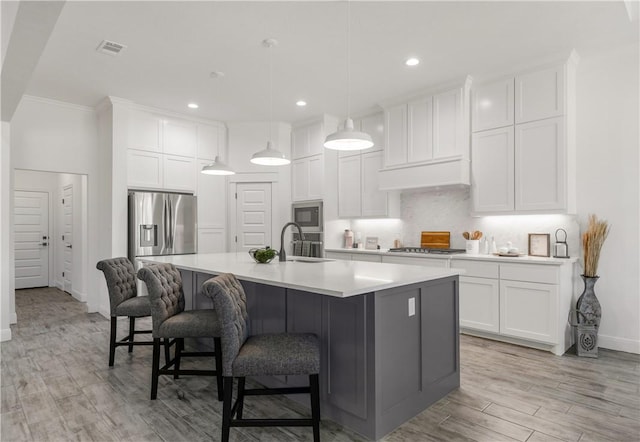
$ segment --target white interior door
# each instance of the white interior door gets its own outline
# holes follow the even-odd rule
[[[49,254],[48,250],[49,236],[49,222],[48,218],[49,198],[48,192],[14,191],[14,226],[15,236],[14,240],[15,250],[15,289],[49,286]]]
[[[72,248],[73,240],[73,186],[70,185],[63,188],[63,227],[62,242],[64,247],[63,250],[63,290],[71,294],[72,288],[73,260]]]
[[[236,226],[235,251],[245,251],[257,247],[272,246],[271,238],[272,218],[272,206],[271,183],[238,183],[236,189]]]

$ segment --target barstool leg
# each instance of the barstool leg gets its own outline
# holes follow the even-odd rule
[[[224,377],[224,394],[223,405],[222,428],[222,433],[221,442],[228,442],[230,434],[231,414],[232,397],[233,385],[233,377]]]
[[[151,396],[151,400],[155,400],[157,396],[158,381],[159,375],[159,370],[160,348],[160,338],[153,338],[153,349],[152,372],[152,379]]]
[[[109,361],[109,365],[111,368],[114,364],[115,351],[116,345],[115,346],[117,327],[117,317],[112,315],[111,319],[110,340]]]
[[[135,323],[135,317],[131,316],[133,317],[128,318],[130,319],[129,330],[129,339],[128,339],[131,343],[134,341]],[[130,354],[133,350],[133,345],[131,344],[128,347],[128,351]]]
[[[175,358],[174,367],[174,379],[178,379],[179,377],[180,364],[181,352],[183,349],[184,343],[184,339],[182,338],[177,338],[176,343],[175,353],[174,360]]]
[[[238,391],[237,400],[238,406],[237,404],[236,415],[237,419],[242,419],[243,408],[244,398],[245,382],[246,378],[244,377],[240,377],[242,378],[238,378]]]
[[[311,404],[312,412],[313,434],[314,442],[320,442],[320,411],[319,388],[319,374],[311,374],[309,378],[311,390]]]
[[[221,338],[219,337],[214,338],[215,354],[216,376],[217,380],[218,396],[218,401],[223,401],[223,392],[224,386],[223,388],[222,365],[222,351]]]

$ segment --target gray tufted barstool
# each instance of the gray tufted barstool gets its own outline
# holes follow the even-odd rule
[[[150,300],[153,332],[153,354],[151,400],[156,399],[159,375],[173,375],[175,380],[181,375],[217,376],[218,400],[222,400],[223,396],[221,341],[219,321],[215,310],[211,309],[190,310],[185,311],[185,300],[180,272],[171,264],[155,264],[143,268],[138,271],[138,278],[145,282],[148,290]],[[191,356],[214,356],[216,370],[180,370],[180,358]],[[184,352],[184,338],[214,338],[215,352]],[[160,349],[160,340],[165,339],[165,344],[169,346],[176,344],[174,359],[167,361],[163,367],[159,367]]]
[[[98,270],[102,271],[105,277],[108,289],[110,304],[111,325],[110,336],[109,367],[114,365],[115,349],[119,346],[127,346],[130,354],[134,345],[152,345],[153,341],[134,341],[134,334],[149,334],[151,330],[135,331],[135,319],[141,317],[147,317],[151,315],[151,310],[148,296],[137,296],[136,281],[136,274],[132,263],[126,257],[119,257],[99,261],[96,266]],[[117,321],[118,316],[129,316],[129,335],[121,340],[116,341]]]
[[[222,442],[229,441],[230,427],[290,426],[312,426],[314,442],[319,442],[320,438],[319,424],[320,420],[319,382],[320,356],[319,344],[316,336],[308,333],[289,333],[254,335],[249,337],[249,321],[246,296],[242,286],[233,274],[222,274],[206,281],[202,288],[205,295],[212,298],[221,326],[222,354],[222,372],[224,379],[224,390],[222,428]],[[299,393],[310,393],[312,418],[292,419],[243,419],[242,415],[245,395],[283,394],[296,394]],[[245,389],[245,376],[261,376],[264,375],[309,375],[309,387],[302,387]],[[236,401],[232,406],[233,378],[238,377],[238,393]]]

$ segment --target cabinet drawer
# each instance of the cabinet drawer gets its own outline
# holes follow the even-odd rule
[[[524,264],[500,264],[500,279],[505,280],[527,281],[532,282],[550,284],[559,284],[559,267],[546,265]]]
[[[355,254],[351,254],[351,260],[355,261],[376,262],[381,262],[381,256],[379,255],[367,254],[362,254],[359,253]]]
[[[493,278],[497,279],[499,276],[499,264],[494,262],[485,262],[461,260],[451,259],[451,267],[454,268],[464,269],[466,273],[463,276],[486,278]]]
[[[382,255],[382,263],[391,263],[404,264],[447,268],[448,266],[448,260],[445,258],[431,258],[431,259],[424,257],[410,257],[394,256]]]

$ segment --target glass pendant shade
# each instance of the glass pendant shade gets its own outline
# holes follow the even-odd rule
[[[286,165],[290,163],[290,160],[286,158],[284,154],[277,150],[272,147],[272,143],[268,141],[266,149],[260,151],[252,155],[251,159],[251,163],[262,165],[273,166]]]
[[[216,156],[213,162],[207,165],[202,168],[201,173],[209,175],[232,175],[236,173],[231,169],[219,159],[219,156]]]
[[[343,129],[331,134],[327,136],[324,143],[324,147],[330,149],[334,150],[351,151],[368,149],[374,146],[371,136],[367,133],[355,130],[352,119],[348,118],[345,122]]]

